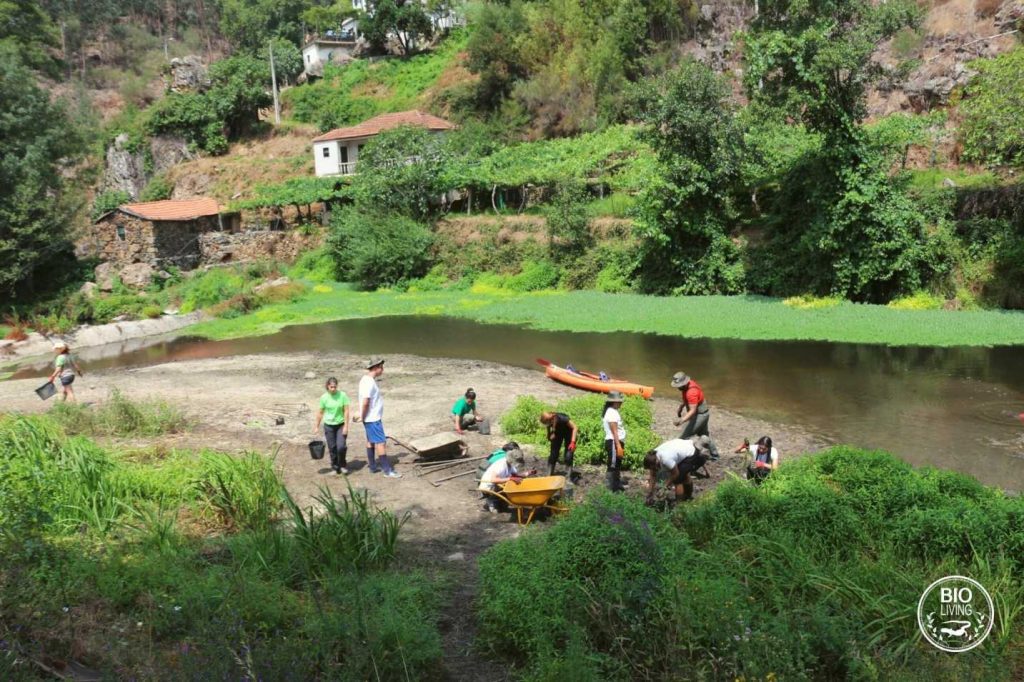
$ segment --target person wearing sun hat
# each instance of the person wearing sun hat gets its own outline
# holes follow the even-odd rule
[[[59,378],[62,389],[62,400],[66,401],[70,398],[72,402],[76,401],[72,387],[76,375],[83,376],[80,366],[72,355],[66,342],[58,341],[54,343],[53,348],[56,353],[55,368],[49,378],[49,383],[54,383]]]
[[[619,492],[623,490],[621,482],[621,462],[624,455],[624,445],[626,437],[626,429],[619,410],[624,400],[624,396],[621,392],[613,390],[608,392],[603,411],[602,423],[605,437],[605,450],[607,461],[606,483],[612,492]]]
[[[382,469],[386,477],[399,479],[402,475],[394,471],[386,454],[386,437],[383,425],[383,402],[377,379],[384,372],[384,358],[373,357],[365,365],[366,373],[359,382],[359,404],[357,420],[362,421],[366,435],[368,467],[371,473],[376,473]],[[379,457],[381,469],[376,465]]]
[[[701,386],[684,372],[679,371],[674,374],[670,385],[680,391],[681,402],[677,412],[677,419],[674,425],[683,426],[679,438],[686,439],[695,436],[707,436],[712,460],[719,460],[718,448],[710,438],[709,429],[709,408],[706,402]]]

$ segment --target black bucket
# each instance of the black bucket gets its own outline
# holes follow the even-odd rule
[[[315,460],[321,460],[324,456],[326,446],[325,442],[321,440],[315,440],[309,442],[308,446],[309,448],[311,458]]]
[[[53,382],[48,382],[34,390],[41,400],[46,400],[56,394],[56,388]]]

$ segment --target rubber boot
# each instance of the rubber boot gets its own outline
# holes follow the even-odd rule
[[[621,481],[621,472],[617,470],[611,472],[612,474],[612,488],[613,492],[621,492],[625,489]]]
[[[574,476],[574,467],[570,465],[567,472],[566,477],[567,475],[567,480],[571,483],[575,483]]]
[[[368,465],[368,467],[371,473],[377,473],[379,470],[376,463],[375,448],[371,446],[366,449]]]
[[[549,471],[548,475],[550,476],[554,476],[555,474],[556,467],[556,463],[552,462],[550,463],[549,464]]]
[[[676,501],[687,501],[692,500],[694,487],[692,483],[683,483],[684,492],[683,497]]]
[[[618,472],[613,470],[611,470],[606,472],[606,485],[608,489],[612,492],[618,492],[617,484],[618,484],[617,476]]]

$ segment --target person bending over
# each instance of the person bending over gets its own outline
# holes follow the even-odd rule
[[[691,474],[699,469],[708,461],[708,453],[701,439],[696,442],[686,439],[677,438],[664,442],[646,453],[643,466],[648,472],[648,485],[647,503],[653,502],[659,471],[665,473],[667,478],[666,487],[674,490],[676,502],[693,499],[693,487]]]
[[[548,460],[549,470],[549,475],[554,475],[560,452],[564,450],[565,463],[568,468],[567,477],[571,482],[573,478],[574,456],[578,431],[578,427],[567,414],[559,412],[543,412],[540,417],[540,422],[546,426],[547,432],[547,439],[550,445],[550,452]]]
[[[478,488],[485,499],[483,510],[492,513],[498,513],[504,510],[500,500],[488,494],[489,491],[499,491],[503,489],[504,485],[510,481],[518,481],[525,477],[535,474],[537,471],[530,471],[520,474],[515,463],[522,465],[525,461],[520,449],[516,448],[507,451],[505,455],[494,460],[487,468],[482,477]]]

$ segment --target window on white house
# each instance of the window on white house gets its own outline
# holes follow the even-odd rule
[[[307,63],[310,63],[311,59],[311,57],[308,53],[306,56],[306,59]]]
[[[120,225],[116,227],[116,235],[118,240],[123,241],[126,239],[126,232],[124,227]]]
[[[330,158],[330,151],[329,147],[323,147],[322,150],[322,154],[323,158]]]

